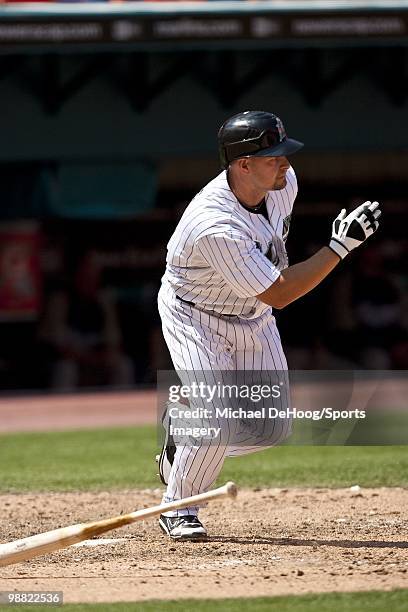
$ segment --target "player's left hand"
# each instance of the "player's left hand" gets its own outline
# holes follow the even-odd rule
[[[332,227],[332,237],[329,245],[332,250],[342,259],[351,252],[350,251],[361,245],[364,241],[376,231],[379,225],[379,219],[381,212],[379,203],[375,201],[374,202],[366,201],[348,214],[344,208],[334,221]]]

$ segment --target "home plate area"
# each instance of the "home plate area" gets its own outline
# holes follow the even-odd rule
[[[209,531],[209,540],[202,542],[175,542],[162,535],[155,518],[142,521],[92,540],[87,540],[64,550],[0,569],[0,590],[63,590],[65,602],[107,602],[158,599],[244,597],[336,591],[387,590],[406,587],[408,567],[408,548],[404,512],[408,505],[408,489],[386,488],[368,489],[356,487],[344,489],[311,488],[271,489],[241,489],[235,503],[225,500],[210,504],[201,510],[200,517]],[[158,504],[162,493],[160,489],[115,491],[0,495],[0,539],[2,543],[60,527],[109,517]]]

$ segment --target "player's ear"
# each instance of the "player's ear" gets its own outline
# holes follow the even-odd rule
[[[240,171],[241,172],[247,174],[249,171],[249,158],[245,157],[244,157],[237,160],[236,161],[237,164]]]

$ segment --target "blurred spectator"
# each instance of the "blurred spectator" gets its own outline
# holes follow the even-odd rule
[[[361,365],[369,369],[388,369],[392,367],[391,350],[398,344],[404,333],[401,323],[402,306],[400,293],[395,283],[385,269],[385,260],[380,248],[371,246],[362,252],[356,268],[351,290],[351,300],[355,314],[359,341]]]
[[[44,317],[40,330],[40,337],[54,355],[51,386],[58,390],[70,390],[80,386],[91,386],[106,384],[113,386],[126,387],[133,383],[133,368],[131,361],[122,349],[122,339],[114,296],[111,290],[101,285],[101,268],[92,250],[83,255],[74,275],[72,286],[55,290],[49,297],[45,310]]]
[[[388,244],[379,242],[366,247],[356,259],[353,267],[339,270],[337,275],[315,292],[307,296],[277,314],[290,369],[351,369],[355,368],[378,369],[408,369],[408,276],[406,271],[407,249],[401,241],[393,240]],[[295,260],[302,259],[304,253],[297,252],[299,246],[294,244],[292,256]]]

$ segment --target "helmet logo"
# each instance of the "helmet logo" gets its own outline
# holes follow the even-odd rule
[[[284,128],[282,122],[279,117],[276,117],[276,126],[279,133],[280,142],[282,142],[286,137],[286,133]]]

